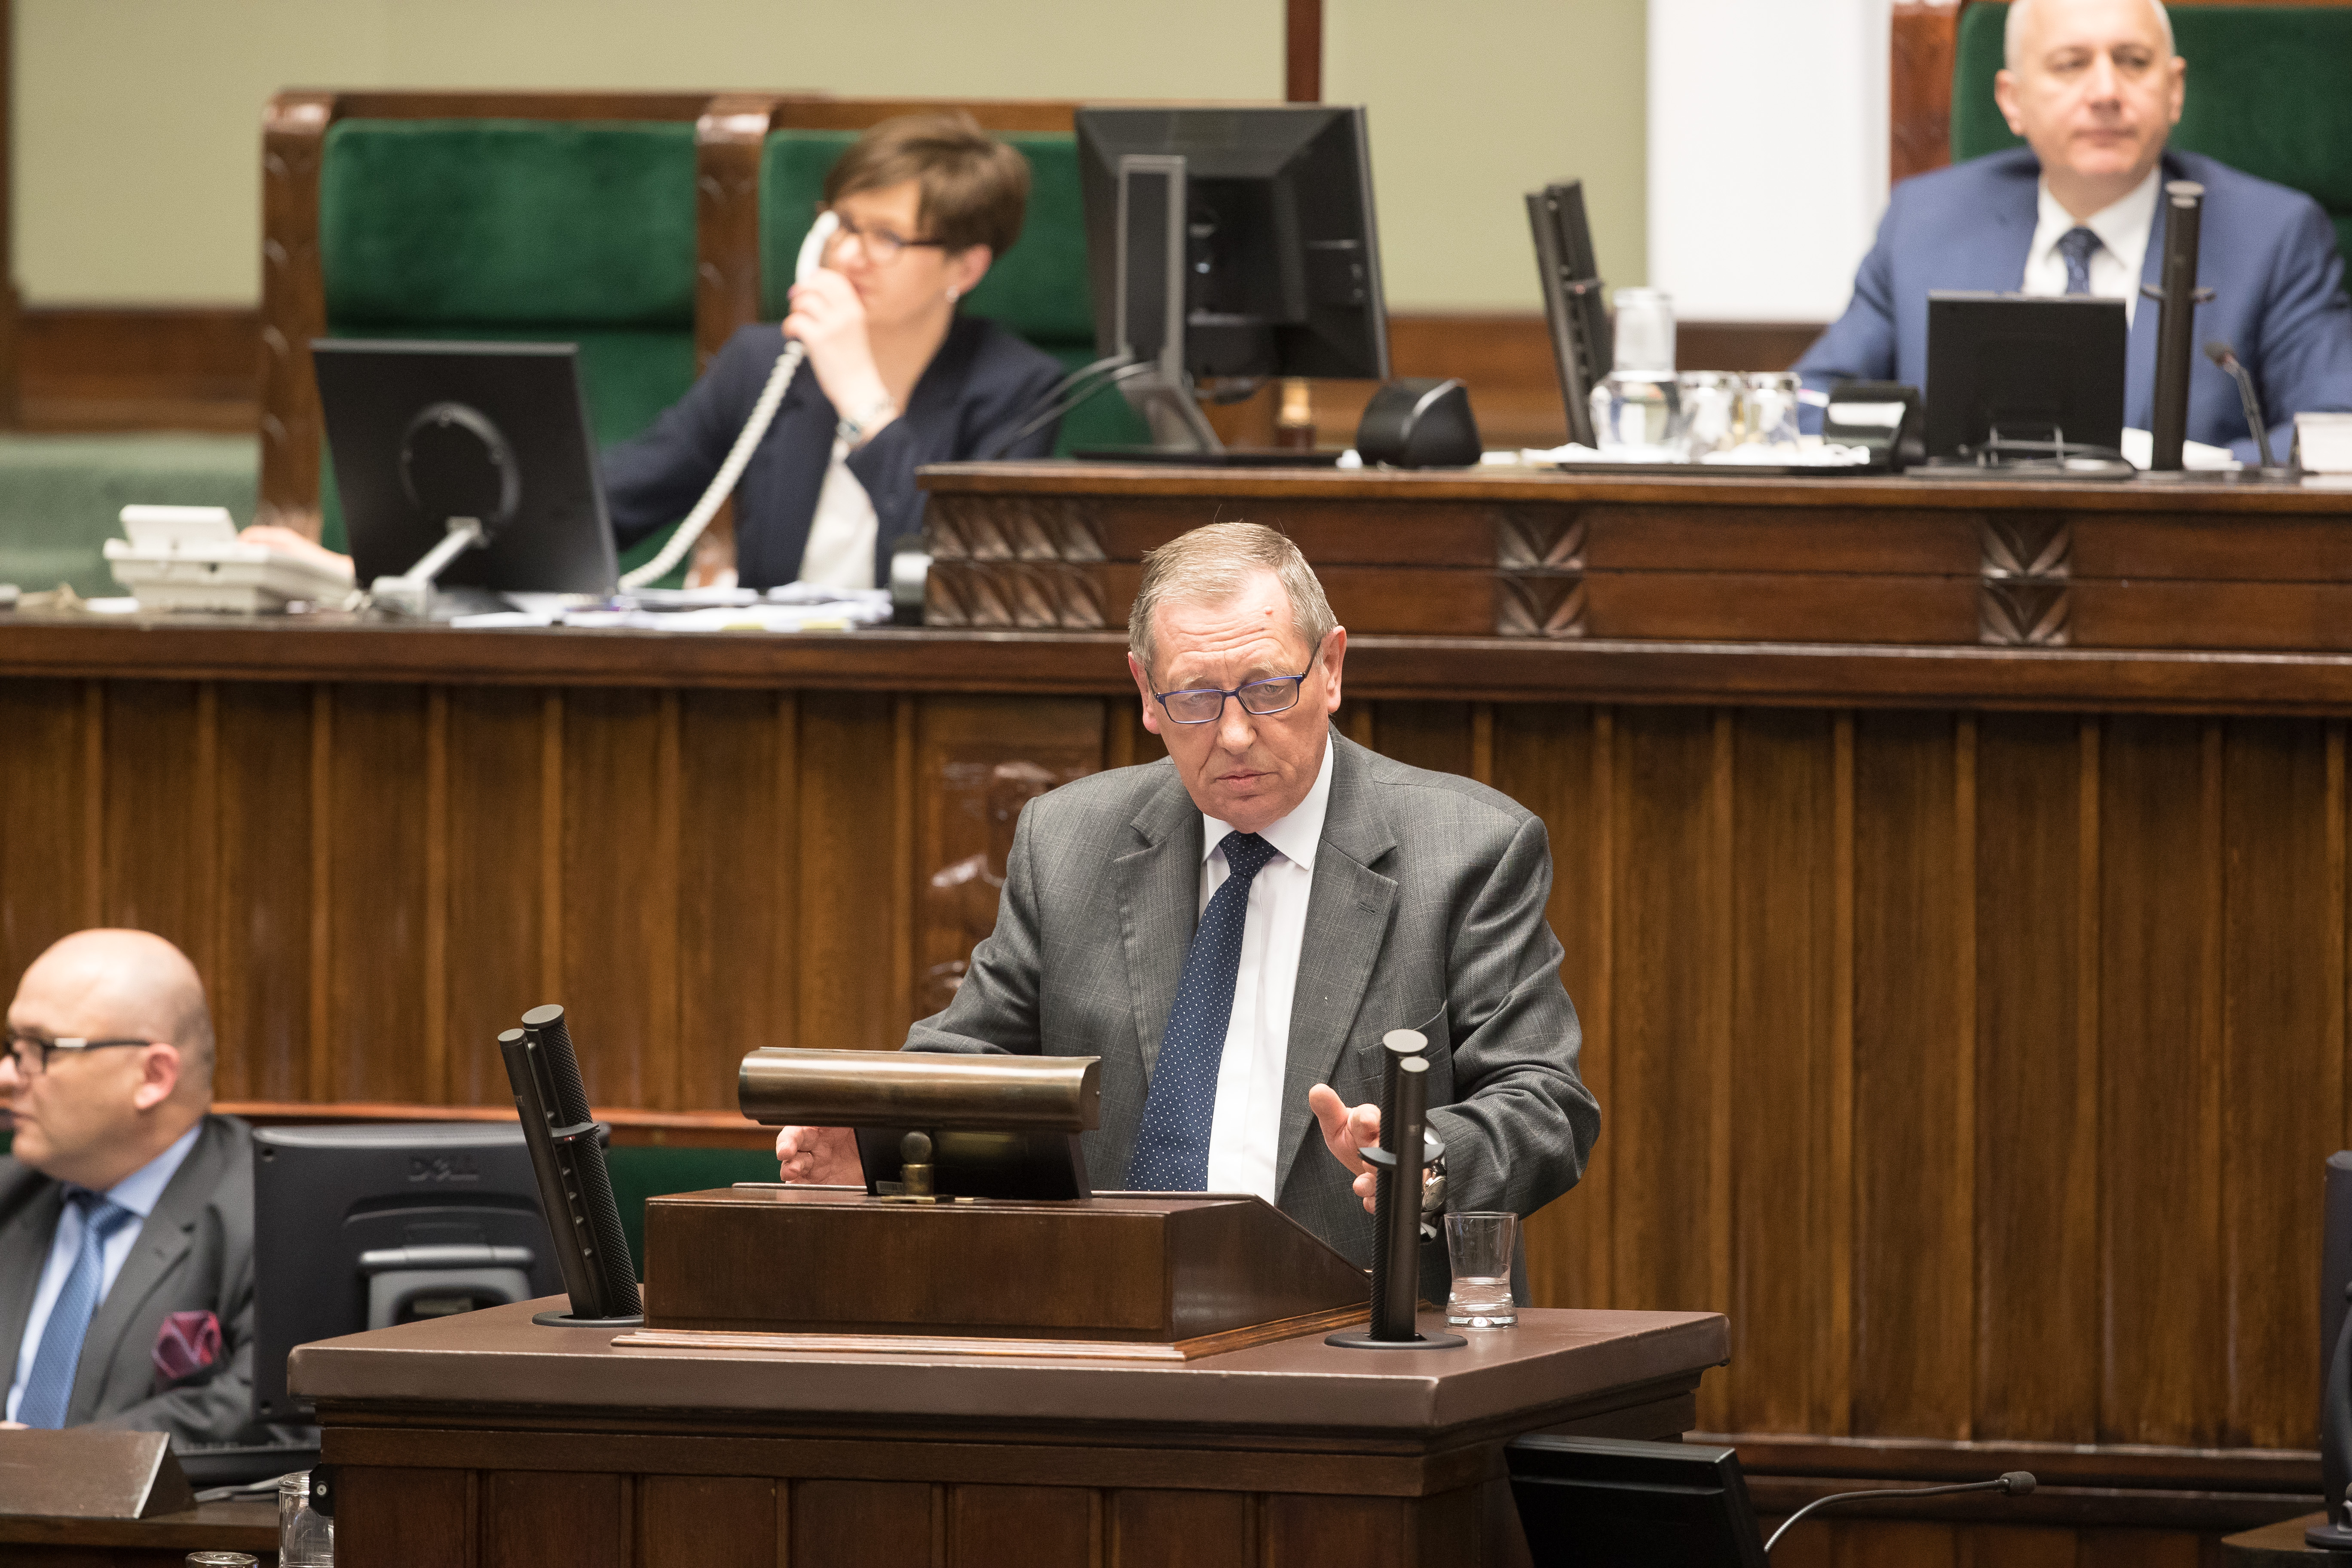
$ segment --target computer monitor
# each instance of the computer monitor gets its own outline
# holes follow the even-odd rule
[[[1556,183],[1526,196],[1544,301],[1570,441],[1590,447],[1598,446],[1590,403],[1591,388],[1612,369],[1612,338],[1580,179]]]
[[[1297,105],[1263,107],[1082,108],[1076,115],[1098,353],[1119,361],[1120,385],[1151,426],[1157,446],[1213,453],[1220,446],[1196,405],[1195,383],[1285,377],[1388,379],[1387,337],[1364,110],[1351,106]]]
[[[504,607],[496,595],[511,593],[610,595],[617,587],[617,562],[572,344],[320,339],[310,344],[356,578],[362,585],[405,574],[446,537],[452,517],[475,517],[489,531],[488,542],[461,552],[439,572],[435,586],[449,610]]]
[[[1681,1568],[1766,1568],[1763,1542],[1735,1449],[1709,1446],[1535,1435],[1516,1439],[1505,1448],[1510,1484],[1534,1568],[1648,1568],[1672,1563]]]
[[[554,1293],[562,1287],[522,1131],[511,1122],[438,1122],[289,1127],[257,1130],[255,1140],[255,1408],[257,1418],[273,1423],[308,1421],[310,1409],[288,1391],[288,1357],[299,1344]]]
[[[2045,297],[1951,291],[1929,292],[1926,447],[1930,459],[2053,460],[2061,455],[2052,448],[2062,440],[2069,454],[2117,458],[2123,425],[2126,322],[2123,301],[2085,296]]]

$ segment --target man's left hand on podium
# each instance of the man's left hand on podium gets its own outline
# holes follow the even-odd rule
[[[1369,1214],[1374,1210],[1374,1168],[1360,1155],[1361,1148],[1378,1146],[1380,1140],[1380,1108],[1369,1103],[1349,1108],[1329,1086],[1318,1084],[1309,1090],[1308,1108],[1317,1118],[1331,1154],[1356,1175],[1352,1186]]]
[[[846,1128],[787,1126],[781,1131],[776,1144],[781,1180],[789,1184],[864,1185],[865,1178],[854,1131]]]

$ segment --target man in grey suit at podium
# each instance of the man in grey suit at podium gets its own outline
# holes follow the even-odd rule
[[[1559,973],[1563,952],[1545,918],[1552,871],[1544,824],[1505,795],[1470,780],[1398,764],[1333,731],[1347,641],[1310,567],[1287,538],[1253,523],[1199,528],[1148,555],[1130,621],[1129,663],[1148,728],[1166,741],[1167,760],[1087,776],[1030,802],[1018,821],[996,923],[947,1009],[913,1026],[907,1049],[1101,1056],[1102,1125],[1083,1142],[1097,1188],[1256,1193],[1363,1266],[1371,1258],[1370,1172],[1358,1150],[1377,1142],[1381,1037],[1412,1027],[1429,1037],[1431,1127],[1446,1146],[1445,1171],[1424,1193],[1424,1210],[1533,1212],[1576,1184],[1598,1131],[1599,1107],[1579,1078],[1580,1026]],[[860,1181],[853,1140],[840,1129],[785,1128],[777,1146],[786,1181]],[[1424,1288],[1444,1289],[1443,1247],[1424,1252]]]

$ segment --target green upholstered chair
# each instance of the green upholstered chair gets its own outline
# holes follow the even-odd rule
[[[2189,63],[2187,102],[2170,144],[2212,157],[2248,174],[2303,191],[2316,199],[2334,223],[2340,248],[2352,264],[2352,7],[2326,5],[2170,5],[2178,53]],[[2006,3],[1973,3],[1960,11],[1954,58],[1949,128],[1950,158],[1957,163],[2022,143],[2009,130],[1993,100],[1993,79],[2002,64]]]
[[[1075,369],[1097,358],[1076,139],[1070,132],[1003,132],[1001,138],[1024,154],[1032,168],[1032,192],[1021,238],[992,268],[961,308],[972,314],[992,320]],[[761,319],[774,321],[782,318],[801,242],[814,222],[825,173],[857,135],[847,130],[787,129],[770,132],[761,150],[760,177]],[[1064,419],[1056,448],[1146,441],[1149,429],[1117,393],[1097,395]]]
[[[608,1151],[607,1163],[615,1197],[639,1279],[644,1270],[644,1221],[646,1200],[654,1196],[725,1187],[738,1182],[775,1182],[779,1168],[772,1150],[616,1144]]]
[[[696,376],[697,135],[692,121],[340,119],[326,130],[319,179],[318,246],[328,333],[341,336],[576,342],[585,399],[600,446],[633,436],[688,388]],[[340,510],[330,474],[321,482],[326,542],[341,543]],[[634,561],[658,548],[658,538],[630,552]]]

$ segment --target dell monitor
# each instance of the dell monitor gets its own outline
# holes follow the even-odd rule
[[[1254,108],[1081,108],[1076,117],[1099,363],[1147,419],[1159,448],[1213,454],[1221,445],[1198,409],[1195,384],[1291,377],[1388,379],[1387,338],[1364,110],[1354,107],[1299,105]]]
[[[512,1123],[445,1122],[268,1128],[255,1132],[255,1279],[257,1321],[253,1372],[257,1419],[278,1424],[310,1421],[310,1408],[288,1390],[288,1358],[295,1347],[311,1342],[555,1293],[562,1285],[522,1131]]]
[[[421,574],[431,589],[408,608],[435,615],[507,607],[502,594],[611,595],[617,587],[617,563],[573,346],[568,343],[319,340],[310,344],[356,578],[362,584],[405,580],[442,546],[453,552]],[[478,524],[480,540],[450,546],[454,525]]]
[[[2044,297],[1935,290],[1929,293],[1926,446],[1930,460],[1962,460],[1997,468],[2024,463],[2053,468],[2069,458],[2120,460],[2126,342],[2126,309],[2122,301],[2086,296]]]
[[[1735,1449],[1710,1446],[1533,1435],[1514,1440],[1504,1450],[1511,1489],[1534,1568],[1646,1568],[1664,1563],[1685,1568],[1766,1568],[1765,1548]]]

